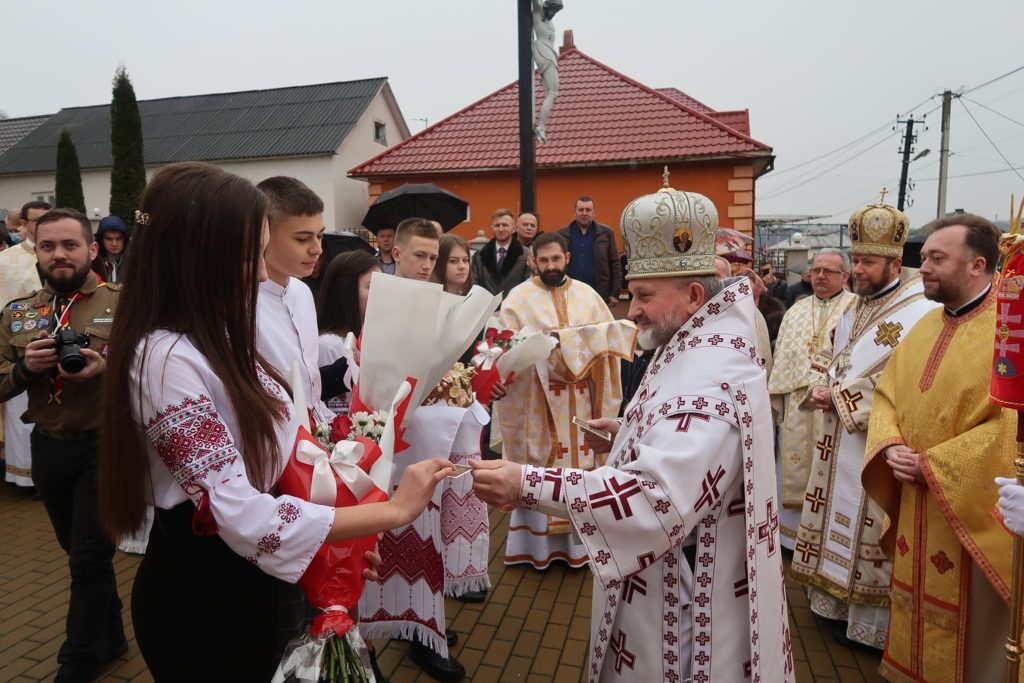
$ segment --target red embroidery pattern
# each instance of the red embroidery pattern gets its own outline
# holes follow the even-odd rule
[[[379,583],[384,584],[393,575],[400,575],[406,583],[412,586],[421,578],[425,581],[431,592],[436,594],[442,592],[444,585],[444,569],[441,556],[438,552],[433,539],[429,538],[423,539],[413,526],[407,526],[401,533],[389,532],[385,533],[379,543],[379,552],[382,562],[379,572]]]
[[[295,522],[301,515],[300,509],[295,504],[288,502],[284,502],[278,508],[278,514],[282,521],[289,524]]]
[[[901,534],[898,539],[896,544],[897,548],[902,556],[905,556],[910,549],[905,537]]]
[[[196,480],[204,480],[211,472],[219,472],[237,459],[238,453],[210,398],[204,395],[182,399],[181,403],[168,406],[148,420],[145,427],[147,438],[155,447],[160,457],[176,481],[183,486]]]
[[[291,413],[289,407],[291,401],[280,385],[271,378],[261,366],[257,364],[257,374],[260,384],[269,395],[280,401],[279,410],[285,420],[291,420]]]
[[[955,567],[954,563],[949,558],[944,551],[940,550],[939,552],[929,558],[940,574],[944,574]]]

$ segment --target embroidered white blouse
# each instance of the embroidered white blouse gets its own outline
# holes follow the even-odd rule
[[[277,496],[257,490],[249,481],[237,444],[238,422],[225,387],[205,358],[185,335],[161,330],[149,334],[140,346],[131,368],[134,419],[144,430],[152,480],[151,504],[167,510],[189,499],[197,505],[207,491],[210,507],[221,537],[233,551],[274,576],[292,583],[298,580],[325,539],[334,521],[334,507],[318,505],[290,496]],[[285,390],[260,369],[260,381],[269,392],[283,401],[284,419],[276,424],[280,459],[275,481],[290,456],[300,421]]]

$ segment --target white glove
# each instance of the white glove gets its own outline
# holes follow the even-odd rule
[[[994,482],[1000,486],[999,493],[999,507],[1006,526],[1016,534],[1024,536],[1024,486],[1018,485],[1016,479],[1010,478],[997,477]]]

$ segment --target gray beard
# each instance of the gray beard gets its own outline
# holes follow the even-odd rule
[[[669,343],[684,323],[685,322],[672,317],[660,322],[653,322],[649,328],[640,332],[638,339],[638,345],[645,350],[654,350]]]

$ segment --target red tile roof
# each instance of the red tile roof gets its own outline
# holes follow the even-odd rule
[[[635,162],[658,162],[705,157],[722,158],[768,157],[772,148],[750,137],[747,111],[715,113],[710,108],[674,89],[654,90],[620,73],[574,48],[562,50],[559,63],[560,89],[547,125],[548,143],[537,146],[537,165],[543,167],[625,164]],[[518,114],[518,82],[513,82],[351,170],[349,174],[356,177],[375,177],[424,173],[514,169],[519,167]],[[535,83],[537,107],[544,97],[538,76]]]

